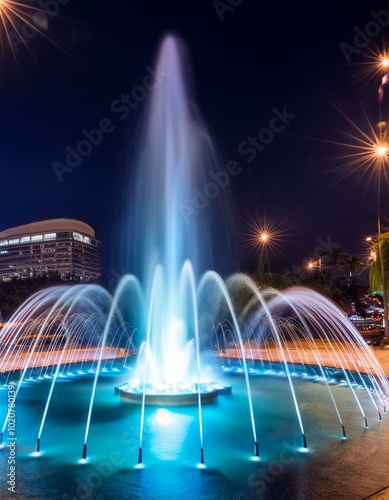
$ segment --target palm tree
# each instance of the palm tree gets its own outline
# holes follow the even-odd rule
[[[372,245],[372,263],[370,269],[370,286],[372,291],[378,290],[382,293],[384,312],[384,325],[385,327],[384,338],[389,338],[388,307],[387,299],[389,296],[389,232],[383,233],[378,235],[378,236]]]
[[[345,265],[346,265],[349,271],[349,275],[350,279],[355,278],[358,272],[362,267],[362,261],[360,257],[355,255],[348,254],[346,257],[345,261]]]
[[[348,255],[344,250],[342,245],[332,245],[334,246],[329,246],[322,249],[319,254],[322,258],[324,265],[332,269],[333,281],[333,287],[336,287],[338,284],[338,276],[339,270],[345,263],[347,259]]]

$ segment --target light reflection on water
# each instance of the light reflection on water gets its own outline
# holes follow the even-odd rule
[[[348,491],[361,481],[370,492],[369,483],[376,477],[376,482],[370,487],[381,486],[380,469],[364,473],[368,453],[374,453],[378,459],[387,437],[387,415],[380,424],[364,390],[357,391],[367,410],[369,429],[365,429],[358,408],[347,387],[336,385],[331,387],[341,409],[347,432],[347,441],[341,440],[341,431],[325,385],[297,378],[294,382],[308,441],[308,452],[300,453],[301,438],[286,379],[278,376],[252,377],[251,384],[261,460],[253,461],[253,445],[245,383],[241,375],[224,378],[233,387],[231,396],[220,396],[213,404],[203,406],[205,468],[199,467],[200,455],[198,413],[196,408],[146,408],[142,469],[136,468],[139,443],[140,407],[122,403],[113,390],[118,378],[117,373],[104,375],[99,382],[92,419],[87,462],[80,464],[84,428],[91,382],[87,377],[58,384],[53,394],[53,400],[42,435],[40,456],[32,456],[45,400],[51,381],[23,385],[17,402],[18,466],[18,481],[21,498],[60,499],[62,494],[73,495],[72,499],[93,498],[107,498],[156,499],[169,498],[173,491],[177,498],[219,499],[234,500],[238,498],[256,498],[263,485],[263,474],[267,471],[266,491],[270,498],[291,498],[303,483],[307,495],[312,495],[314,477],[319,481],[324,472],[336,474],[336,465],[358,471],[358,482],[349,482],[344,476],[335,478]],[[90,496],[85,496],[80,484],[88,485]],[[0,452],[0,460],[5,461],[7,457],[4,447]],[[7,391],[0,391],[3,403]]]

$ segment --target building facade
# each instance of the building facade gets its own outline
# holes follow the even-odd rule
[[[58,274],[64,279],[74,277],[82,281],[95,280],[101,276],[101,242],[95,238],[95,231],[86,223],[73,219],[65,219],[61,218],[42,221],[19,226],[0,232],[0,280],[5,281],[15,278],[26,278],[43,275]]]

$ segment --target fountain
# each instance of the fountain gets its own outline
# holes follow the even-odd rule
[[[203,148],[209,150],[209,137],[188,96],[183,76],[182,42],[170,34],[161,43],[157,66],[168,77],[154,86],[141,129],[141,149],[137,161],[133,216],[135,225],[131,237],[138,247],[134,262],[140,276],[124,275],[113,295],[98,285],[58,286],[35,293],[12,317],[0,333],[1,458],[9,469],[10,443],[16,448],[18,498],[82,499],[87,498],[172,498],[196,497],[205,499],[288,498],[313,498],[319,484],[325,498],[342,498],[336,488],[339,483],[353,498],[386,486],[385,471],[362,474],[370,450],[380,456],[381,451],[373,443],[388,441],[384,426],[389,393],[389,383],[371,349],[341,310],[327,298],[305,288],[292,288],[283,292],[271,289],[260,290],[246,274],[235,274],[224,280],[216,272],[207,270],[210,260],[209,229],[201,216],[188,226],[181,209],[191,199],[193,186],[204,178]],[[359,476],[354,485],[343,472],[350,469]],[[325,473],[337,479],[324,485]]]

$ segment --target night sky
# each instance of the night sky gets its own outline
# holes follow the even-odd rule
[[[17,45],[14,57],[3,37],[1,68],[0,164],[1,168],[0,230],[42,219],[64,217],[79,219],[95,227],[97,237],[103,241],[104,273],[115,275],[124,271],[111,246],[114,233],[122,231],[115,201],[122,199],[123,167],[137,138],[137,126],[144,102],[120,113],[112,108],[123,93],[129,93],[142,82],[154,62],[155,52],[162,35],[173,30],[186,41],[190,55],[196,101],[212,134],[223,165],[235,159],[243,169],[230,180],[229,189],[237,217],[233,235],[239,251],[231,270],[250,270],[255,264],[255,254],[247,245],[250,224],[265,219],[283,232],[283,239],[277,252],[271,257],[274,270],[300,263],[326,242],[342,244],[349,252],[362,253],[365,249],[364,238],[376,230],[376,184],[360,170],[348,168],[343,157],[352,150],[335,142],[354,143],[354,139],[344,135],[357,133],[345,116],[365,130],[369,119],[374,126],[378,119],[377,89],[381,78],[363,78],[363,67],[377,47],[381,49],[384,30],[375,20],[371,10],[387,12],[389,25],[389,9],[385,2],[363,2],[358,6],[353,2],[262,2],[251,0],[212,1],[84,0],[52,0],[58,13],[35,17],[44,35],[33,36],[26,45]],[[52,166],[54,161],[65,163],[66,147],[75,148],[84,137],[82,131],[94,129],[106,118],[111,120],[113,130],[70,172],[63,173],[61,183]],[[362,33],[372,29],[374,33],[355,47],[356,26]],[[249,137],[263,138],[258,148],[248,145]],[[383,190],[381,210],[385,221],[387,196]],[[271,138],[266,131],[272,123],[277,129]]]

